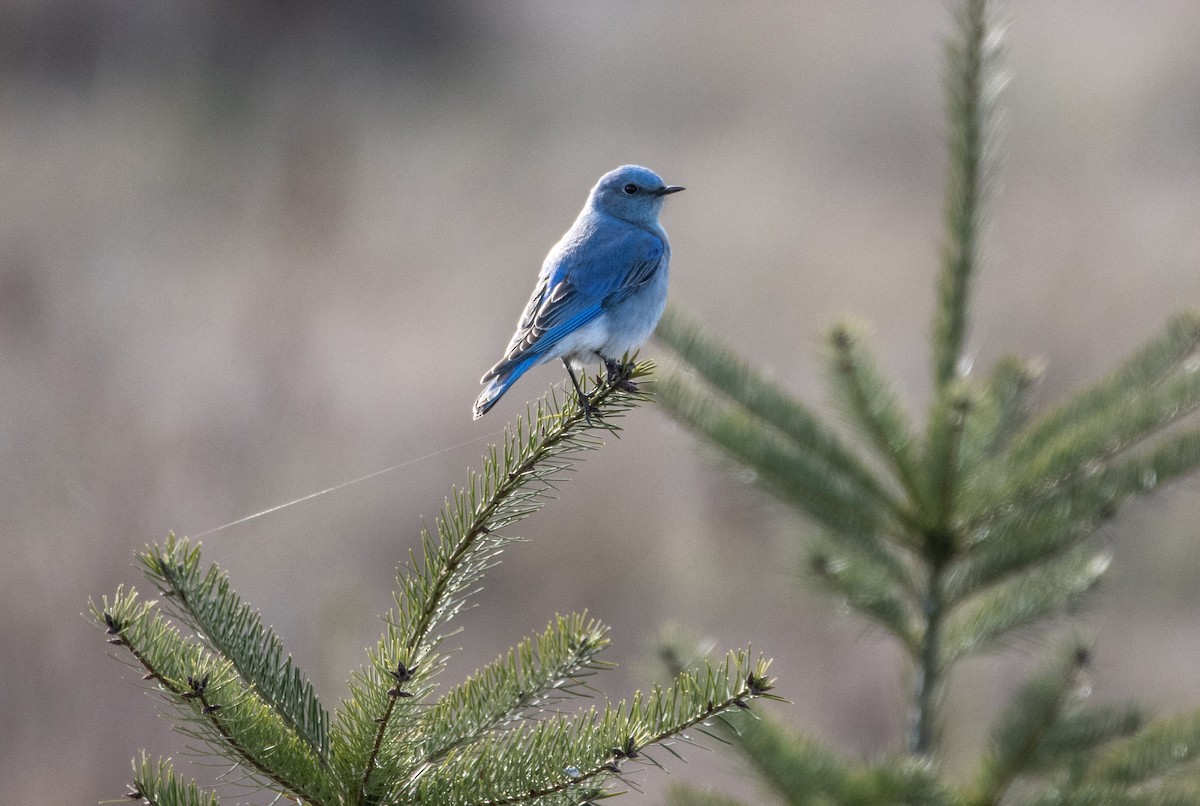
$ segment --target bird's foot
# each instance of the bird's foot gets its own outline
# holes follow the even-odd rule
[[[593,414],[597,420],[601,418],[599,411],[593,406],[589,395],[581,391],[577,391],[577,400],[580,410],[583,414],[585,420],[589,425],[593,425]]]
[[[626,364],[612,358],[604,358],[604,362],[609,381],[613,383],[614,387],[620,390],[628,392],[636,392],[639,388],[630,378],[634,369],[634,363]]]

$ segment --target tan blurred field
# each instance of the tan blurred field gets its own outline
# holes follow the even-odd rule
[[[877,349],[918,415],[924,408],[943,169],[939,58],[948,23],[943,2],[639,3],[240,4],[12,2],[0,8],[0,685],[0,804],[89,803],[122,796],[136,750],[178,755],[184,747],[82,613],[89,598],[139,580],[132,551],[169,533],[192,534],[399,462],[399,470],[204,538],[206,557],[231,570],[236,588],[273,624],[331,706],[379,631],[396,564],[505,422],[564,375],[551,366],[529,374],[485,420],[470,420],[479,377],[500,355],[545,252],[571,222],[596,176],[624,162],[641,162],[689,191],[671,199],[664,219],[674,247],[672,298],[807,400],[824,405],[819,336],[843,312],[873,323]],[[1200,301],[1200,7],[1191,0],[1106,2],[1010,2],[1006,158],[971,340],[977,368],[1008,352],[1045,357],[1044,403],[1081,386],[1158,329],[1171,311]],[[529,522],[466,616],[450,678],[459,679],[556,614],[586,608],[613,627],[615,670],[594,680],[615,698],[655,679],[654,636],[666,622],[690,627],[724,648],[749,644],[775,658],[780,691],[795,703],[771,711],[852,754],[874,755],[896,746],[903,728],[903,681],[893,647],[795,580],[801,524],[652,406],[631,415],[623,438],[583,464],[554,504]],[[1097,635],[1096,695],[1172,710],[1200,706],[1200,485],[1192,480],[1125,514],[1101,535],[1117,557],[1112,577],[1080,621]],[[945,740],[951,765],[971,758],[987,718],[1041,645],[1036,636],[1007,654],[965,666],[951,691]],[[751,795],[731,756],[694,750],[690,762],[640,776],[651,804],[672,780],[704,780]]]

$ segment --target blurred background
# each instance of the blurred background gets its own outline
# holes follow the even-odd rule
[[[664,219],[674,247],[672,299],[815,406],[824,407],[820,333],[845,312],[872,323],[877,348],[917,414],[925,406],[944,161],[939,68],[947,5],[940,1],[565,3],[553,1],[362,4],[9,0],[0,7],[0,605],[0,803],[89,803],[122,796],[136,750],[177,755],[186,747],[84,615],[88,600],[140,579],[132,552],[172,531],[191,535],[396,463],[398,470],[203,538],[206,559],[230,570],[236,589],[272,623],[331,708],[380,631],[397,563],[507,421],[564,375],[550,365],[527,375],[486,419],[470,420],[479,377],[500,355],[546,251],[572,221],[597,176],[622,163],[641,162],[689,191],[670,199]],[[1089,382],[1200,296],[1200,11],[1192,0],[1097,3],[1010,1],[1006,158],[970,344],[980,370],[1006,351],[1045,358],[1043,405]],[[780,691],[794,702],[771,712],[852,755],[875,756],[901,743],[905,679],[894,647],[795,580],[803,525],[650,405],[629,416],[623,437],[580,466],[555,503],[529,521],[467,616],[446,683],[458,680],[558,613],[586,609],[612,626],[614,670],[593,680],[610,697],[624,697],[658,677],[654,638],[666,623],[690,628],[724,648],[749,644],[775,658]],[[1117,556],[1111,579],[1081,619],[1098,637],[1094,678],[1097,697],[1138,700],[1166,712],[1200,705],[1200,485],[1192,480],[1125,514],[1101,534]],[[945,728],[950,765],[973,758],[989,717],[1041,646],[1037,640],[962,668],[951,689]],[[751,795],[731,756],[693,749],[689,762],[642,774],[632,802],[656,803],[670,780],[699,780]]]

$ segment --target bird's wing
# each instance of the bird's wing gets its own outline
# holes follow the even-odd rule
[[[652,279],[661,265],[665,251],[664,241],[646,230],[630,227],[608,236],[595,232],[574,248],[563,248],[558,260],[550,264],[541,274],[503,359],[485,375],[484,380],[500,375],[528,358],[549,352],[564,337],[589,323],[609,308],[621,302]]]

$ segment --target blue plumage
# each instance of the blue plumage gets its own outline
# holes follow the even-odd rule
[[[562,360],[586,410],[587,401],[576,380],[574,368],[599,358],[612,370],[622,355],[641,346],[653,331],[665,307],[670,249],[668,238],[658,221],[665,197],[684,188],[666,185],[656,173],[638,166],[623,166],[601,177],[576,221],[545,259],[534,290],[502,358],[480,381],[487,385],[473,406],[475,419],[486,413],[525,371],[535,365],[558,358]]]

